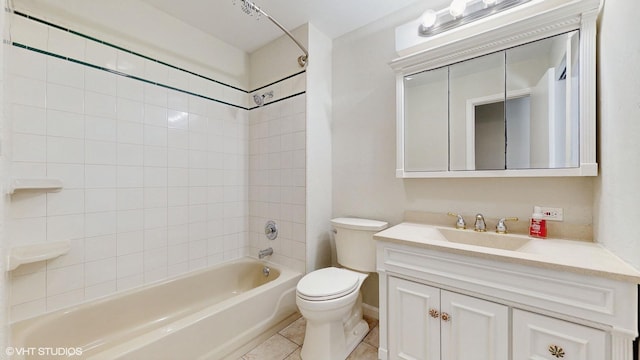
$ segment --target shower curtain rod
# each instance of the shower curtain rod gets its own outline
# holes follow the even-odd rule
[[[242,0],[243,6],[246,6],[247,9],[252,10],[266,17],[274,24],[282,30],[303,52],[305,54],[298,57],[298,63],[300,67],[304,67],[307,63],[309,54],[306,48],[285,28],[276,20],[251,1],[249,0]]]

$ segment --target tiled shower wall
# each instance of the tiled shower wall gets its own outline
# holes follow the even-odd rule
[[[19,16],[13,16],[12,41],[30,48],[8,45],[9,90],[8,119],[11,134],[6,145],[11,161],[10,177],[52,177],[61,179],[65,187],[58,192],[22,191],[10,196],[5,244],[9,247],[60,240],[71,240],[71,252],[57,259],[25,265],[11,272],[10,322],[244,255],[248,248],[248,117],[246,93],[87,38]]]
[[[262,249],[270,247],[274,249],[273,261],[305,273],[306,238],[306,94],[301,94],[280,102],[252,110],[249,116],[249,161],[250,165],[249,190],[250,218],[250,250],[254,256]],[[267,239],[264,232],[264,225],[269,220],[274,220],[279,228],[278,237],[272,241]]]

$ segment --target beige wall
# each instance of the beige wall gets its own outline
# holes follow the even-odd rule
[[[334,40],[333,57],[333,216],[356,216],[389,221],[392,225],[401,221],[405,210],[415,210],[445,213],[449,211],[470,215],[480,212],[488,217],[517,216],[525,221],[531,214],[533,205],[564,207],[565,222],[592,224],[593,200],[593,178],[442,179],[397,179],[394,174],[396,154],[395,129],[395,76],[388,63],[397,56],[394,49],[394,30],[396,26],[418,16],[420,12],[410,13],[404,11],[388,17],[383,21],[365,27]],[[377,286],[368,280],[364,290],[366,303],[377,306]]]
[[[640,191],[638,187],[640,179],[640,170],[638,158],[640,151],[640,84],[640,43],[630,35],[637,33],[637,24],[634,14],[640,13],[640,1],[620,1],[610,0],[605,2],[599,23],[598,80],[599,84],[598,99],[598,128],[600,175],[595,182],[594,222],[595,226],[595,239],[640,270],[640,227],[637,222],[640,217]]]

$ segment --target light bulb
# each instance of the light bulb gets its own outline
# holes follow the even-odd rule
[[[434,10],[430,9],[427,9],[422,15],[420,19],[421,23],[421,25],[425,28],[429,28],[435,25],[435,24],[437,20],[437,14]]]
[[[453,0],[449,8],[449,11],[451,15],[455,18],[461,16],[464,12],[466,8],[466,0]]]
[[[497,0],[483,0],[483,2],[486,6],[490,6],[495,5]]]

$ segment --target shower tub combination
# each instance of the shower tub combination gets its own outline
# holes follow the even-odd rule
[[[81,358],[98,359],[220,359],[236,353],[261,336],[279,328],[296,314],[295,293],[296,284],[303,274],[272,264],[267,264],[270,271],[264,272],[265,263],[247,257],[119,294],[15,323],[11,327],[13,348],[81,349]],[[34,353],[32,358],[38,358],[38,354]]]

